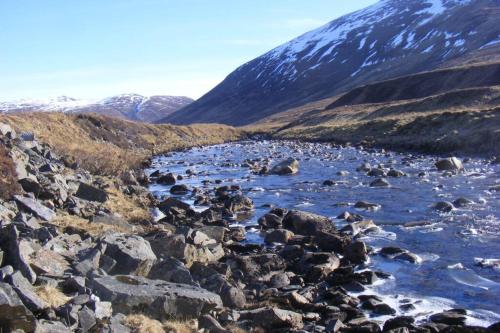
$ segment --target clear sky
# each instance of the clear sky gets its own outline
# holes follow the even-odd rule
[[[77,98],[94,99],[122,93],[181,95],[197,98],[212,88],[238,66],[299,35],[344,14],[371,5],[375,0],[150,0],[0,0],[0,101],[27,98],[46,98],[66,95]]]

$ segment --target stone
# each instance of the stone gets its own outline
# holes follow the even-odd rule
[[[80,183],[77,191],[75,195],[76,197],[89,201],[93,201],[103,203],[107,201],[108,199],[108,195],[105,191],[93,186],[87,184],[82,182],[83,183]]]
[[[62,255],[56,252],[45,249],[41,249],[33,254],[30,259],[30,264],[34,271],[38,274],[45,274],[51,276],[60,277],[64,277],[65,273],[70,270],[70,265],[66,258]]]
[[[395,260],[405,261],[411,263],[418,263],[420,262],[420,258],[416,255],[412,253],[408,252],[404,252],[404,253],[399,254],[394,257]]]
[[[394,169],[390,169],[390,170],[387,174],[387,176],[397,178],[402,177],[407,175],[403,172],[399,170]]]
[[[248,197],[244,195],[240,194],[236,194],[235,196],[230,197],[226,199],[224,203],[224,207],[229,211],[233,213],[246,212],[250,211],[254,209],[254,205],[252,200]]]
[[[18,195],[15,195],[14,198],[19,208],[20,209],[26,211],[43,220],[49,222],[52,220],[55,215],[54,211],[40,203],[38,200]]]
[[[162,175],[157,179],[157,183],[165,185],[175,185],[177,180],[175,175],[171,173],[167,173],[169,174]]]
[[[320,231],[327,231],[334,230],[335,228],[330,219],[326,217],[319,215],[307,212],[295,210],[292,210],[284,217],[283,222],[283,227],[294,232],[295,233],[301,235],[314,235]]]
[[[221,325],[217,320],[210,315],[206,314],[199,318],[198,323],[199,328],[201,328],[205,330],[209,333],[231,333],[231,331],[224,328]]]
[[[93,308],[94,314],[96,319],[101,320],[105,319],[106,318],[110,318],[112,315],[113,311],[111,302],[99,301],[95,301],[93,304]]]
[[[342,232],[347,233],[353,236],[354,236],[362,232],[365,232],[378,230],[378,228],[372,220],[362,220],[364,221],[359,221],[353,222],[347,225],[340,230]]]
[[[71,333],[72,331],[71,329],[65,326],[62,322],[45,320],[39,320],[36,329],[36,333]]]
[[[285,160],[280,162],[274,166],[273,166],[269,172],[270,174],[283,175],[289,175],[297,173],[299,170],[299,163],[296,159],[292,158],[289,158]]]
[[[36,320],[32,313],[24,305],[12,287],[6,283],[0,282],[0,331],[5,332],[13,332],[17,330],[21,330],[25,332],[34,332],[36,327]]]
[[[315,237],[316,243],[322,251],[332,251],[338,253],[343,253],[346,246],[348,246],[351,242],[351,237],[347,235],[340,235],[327,232],[318,232]]]
[[[171,208],[175,208],[183,210],[187,210],[190,209],[190,205],[182,201],[172,197],[169,197],[162,201],[158,206],[158,207],[162,212],[166,212]]]
[[[332,319],[327,322],[325,330],[328,333],[336,333],[338,332],[345,327],[345,326],[340,319]]]
[[[436,203],[433,208],[438,211],[445,212],[451,212],[454,208],[453,204],[449,202],[445,201],[441,201],[441,202]]]
[[[354,207],[358,209],[364,209],[371,210],[375,209],[380,208],[380,205],[376,204],[377,203],[372,203],[363,201],[359,201],[355,203]]]
[[[267,244],[277,243],[281,243],[286,244],[290,238],[291,239],[294,235],[294,233],[288,230],[284,229],[276,229],[272,230],[269,230],[266,234],[264,240]]]
[[[454,157],[438,160],[435,164],[436,168],[441,171],[451,171],[458,172],[463,170],[464,168],[462,163],[458,158]]]
[[[196,285],[196,283],[193,279],[190,272],[181,261],[173,258],[166,258],[166,259],[156,262],[149,273],[148,278],[156,280],[162,280],[166,281],[191,285]]]
[[[387,331],[402,327],[408,327],[412,325],[415,321],[416,320],[412,317],[408,316],[401,316],[393,318],[392,318],[388,320],[384,323],[383,330]]]
[[[369,186],[372,187],[389,187],[390,185],[390,184],[386,179],[382,178],[378,178],[371,182]]]
[[[434,314],[429,317],[430,321],[437,323],[449,325],[465,325],[467,311],[460,309],[453,309],[451,310],[445,311],[441,313]]]
[[[37,295],[32,285],[19,271],[18,271],[8,276],[6,280],[14,289],[26,307],[32,312],[39,313],[50,306],[47,303]]]
[[[258,223],[261,227],[263,229],[277,229],[282,227],[282,225],[283,217],[272,213],[268,213],[258,219]]]
[[[25,192],[32,193],[37,197],[41,192],[42,191],[42,187],[39,182],[35,179],[27,177],[23,178],[18,181]]]
[[[110,276],[96,277],[92,282],[92,288],[94,292],[101,300],[112,302],[114,313],[132,314],[136,313],[138,308],[142,309],[146,315],[158,320],[170,319],[171,317],[178,318],[196,318],[213,310],[222,309],[222,301],[219,295],[213,293],[201,288],[182,284],[166,282],[161,280],[151,280],[143,277],[122,275]]]
[[[301,273],[305,274],[305,279],[309,282],[314,282],[322,280],[330,273],[332,272],[340,266],[340,261],[338,257],[333,253],[323,252],[306,252],[299,261],[297,265],[298,268]]]
[[[104,237],[102,241],[106,246],[105,255],[112,258],[116,261],[116,265],[108,272],[111,274],[130,274],[142,276],[147,276],[157,258],[152,250],[148,241],[137,235],[113,234]]]
[[[303,327],[302,315],[296,312],[291,311],[287,310],[283,310],[278,308],[269,308],[265,307],[252,310],[244,311],[240,311],[240,318],[243,320],[251,320],[255,326],[259,326],[265,329],[271,330],[275,329],[288,328],[294,328],[299,329]]]
[[[466,198],[460,197],[462,198],[459,198],[454,201],[453,200],[453,205],[458,208],[461,208],[469,206],[475,203],[471,200]]]
[[[33,284],[36,280],[36,274],[31,267],[29,259],[31,255],[34,251],[29,241],[23,239],[19,239],[19,233],[15,225],[12,224],[0,229],[0,246],[5,253],[4,264],[11,264],[15,269],[20,270],[23,275],[27,278],[29,282]]]
[[[189,193],[189,188],[187,185],[183,184],[178,184],[180,185],[173,185],[170,189],[170,193],[176,195],[185,195]]]
[[[88,332],[95,326],[97,322],[95,317],[94,312],[84,305],[83,307],[78,313],[78,321],[81,332]]]
[[[361,264],[367,260],[368,258],[367,253],[367,249],[365,243],[362,241],[355,241],[349,245],[345,248],[344,253],[345,258],[352,262],[353,263],[357,264]]]

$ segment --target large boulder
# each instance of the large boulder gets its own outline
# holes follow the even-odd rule
[[[451,158],[442,159],[436,162],[435,165],[438,170],[447,171],[451,171],[458,172],[463,170],[464,168],[462,163],[458,158],[454,157],[449,157]]]
[[[161,320],[173,318],[196,318],[213,310],[222,309],[222,301],[219,295],[213,293],[201,288],[183,284],[166,282],[161,280],[152,280],[142,277],[122,275],[114,276],[97,277],[92,282],[92,288],[94,293],[102,300],[112,302],[114,313],[133,314],[140,310],[154,319]]]
[[[273,174],[282,175],[296,174],[299,170],[299,163],[296,159],[292,158],[287,158],[289,159],[284,160],[272,167],[269,173]]]
[[[12,287],[6,283],[0,282],[0,331],[5,332],[13,332],[17,330],[21,330],[25,332],[34,332],[36,327],[36,320],[32,313],[26,308]]]
[[[105,255],[116,262],[109,270],[109,274],[130,274],[142,276],[147,276],[156,260],[157,259],[148,241],[137,235],[113,234],[105,237],[102,241],[106,246]]]
[[[283,222],[283,227],[294,232],[294,233],[302,235],[314,235],[320,231],[330,231],[336,229],[330,220],[330,219],[324,216],[302,211],[292,210],[284,217]]]
[[[190,272],[181,261],[171,258],[167,258],[154,264],[150,272],[149,273],[148,278],[153,279],[160,280],[191,285],[197,285],[192,278]]]
[[[106,202],[108,198],[108,194],[105,191],[93,186],[89,185],[85,183],[80,183],[77,191],[75,195],[76,197],[89,201],[101,202],[102,203]]]
[[[52,220],[55,215],[54,211],[40,203],[38,200],[18,195],[15,195],[14,199],[20,209],[26,211],[43,220],[49,222]]]

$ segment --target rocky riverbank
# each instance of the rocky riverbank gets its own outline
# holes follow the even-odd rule
[[[360,215],[344,215],[349,227],[337,229],[329,218],[298,210],[270,207],[268,213],[258,219],[258,225],[264,235],[265,244],[247,242],[247,229],[229,222],[252,213],[256,206],[237,183],[227,185],[207,184],[207,188],[190,188],[185,181],[202,176],[190,169],[183,175],[152,170],[148,175],[136,172],[128,172],[112,178],[93,175],[58,156],[47,146],[29,137],[19,137],[9,126],[1,125],[0,138],[5,155],[6,184],[13,185],[1,193],[4,197],[0,202],[0,326],[3,331],[52,332],[299,332],[497,332],[499,323],[486,328],[466,326],[467,310],[453,309],[432,315],[427,322],[415,322],[414,318],[406,316],[394,317],[396,310],[377,295],[355,295],[370,285],[390,277],[387,273],[361,268],[373,252],[360,237],[374,226]],[[268,173],[295,174],[300,166],[296,160],[290,159],[272,166],[264,160],[247,161],[245,167],[262,176]],[[169,184],[171,194],[157,201],[145,187],[151,183]],[[416,258],[409,252],[396,248],[386,248],[384,254],[410,261]],[[449,160],[438,165],[452,174],[461,170],[461,161]],[[188,193],[196,206],[206,206],[202,212],[177,197]],[[393,316],[384,322],[372,320],[371,313]],[[143,215],[152,208],[154,221]],[[392,170],[395,177],[400,174]]]

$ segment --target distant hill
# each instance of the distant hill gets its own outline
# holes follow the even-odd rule
[[[14,102],[6,102],[0,103],[0,113],[37,112],[51,112],[51,111],[71,113],[97,113],[108,116],[117,117],[130,120],[153,123],[184,107],[194,101],[188,97],[172,96],[155,96],[147,97],[136,94],[123,94],[104,99],[97,102],[89,102],[65,96],[46,101],[37,101],[25,100]]]
[[[397,77],[445,67],[491,60],[500,56],[500,5],[498,0],[383,0],[365,9],[344,16],[278,47],[236,69],[221,83],[194,103],[166,117],[162,121],[178,124],[214,122],[236,125],[246,125],[276,113],[311,102],[341,94],[362,85]]]

